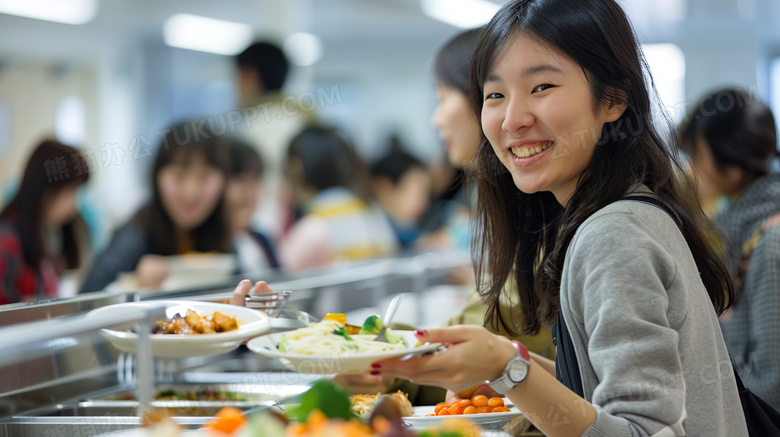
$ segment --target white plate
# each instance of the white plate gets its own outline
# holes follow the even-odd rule
[[[371,364],[377,361],[397,357],[402,357],[409,354],[421,354],[434,351],[442,345],[438,343],[427,343],[422,346],[398,350],[361,354],[349,354],[335,352],[329,355],[320,354],[316,355],[289,353],[280,351],[275,347],[284,333],[277,333],[253,339],[247,345],[249,349],[258,354],[278,359],[289,369],[302,373],[323,375],[338,373],[364,373],[372,370]],[[393,332],[401,335],[407,345],[416,344],[418,340],[412,331],[394,330]]]
[[[505,422],[522,415],[522,412],[512,405],[506,405],[510,410],[509,412],[489,413],[450,416],[426,416],[426,414],[432,414],[435,410],[435,406],[421,406],[413,407],[414,413],[417,417],[403,417],[403,420],[415,429],[427,429],[441,426],[444,421],[456,418],[464,419],[472,422],[476,424],[486,424],[500,422]]]
[[[165,306],[165,312],[168,319],[178,313],[184,316],[189,308],[203,315],[208,315],[216,311],[226,315],[236,317],[239,324],[239,329],[223,333],[190,335],[150,334],[153,355],[157,357],[168,357],[175,358],[213,355],[230,351],[235,349],[245,340],[266,333],[271,329],[269,319],[263,312],[233,305],[194,301],[148,301],[117,304],[96,309],[88,313],[86,317],[104,316],[112,314],[121,314],[131,308],[152,308],[158,306]],[[128,353],[135,353],[135,346],[138,334],[120,329],[121,330],[102,329],[103,336],[120,351]]]

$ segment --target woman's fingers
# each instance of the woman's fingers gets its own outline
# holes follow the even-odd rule
[[[516,354],[516,350],[509,340],[491,333],[481,326],[455,326],[447,328],[438,328],[420,332],[417,335],[421,340],[448,345],[447,349],[437,354],[403,360],[398,359],[384,360],[373,364],[375,374],[387,374],[411,380],[418,383],[435,385],[456,391],[463,390],[494,379],[499,376],[509,360]]]
[[[259,281],[255,284],[253,293],[268,293],[273,292],[273,291],[270,287],[267,282],[263,281]]]
[[[267,282],[263,281],[258,281],[253,287],[250,280],[244,279],[238,284],[234,290],[230,300],[230,304],[240,306],[245,306],[245,297],[251,292],[256,294],[273,292]]]
[[[334,377],[334,382],[352,394],[367,394],[386,393],[396,378],[390,376],[386,376],[366,374],[339,374]]]
[[[230,300],[230,304],[238,306],[245,306],[245,299],[252,287],[251,281],[245,279],[240,281],[234,290]]]
[[[448,369],[426,370],[415,367],[409,367],[407,368],[395,368],[388,373],[397,377],[408,380],[416,384],[436,386],[452,390],[459,390],[463,389],[464,384],[457,375],[453,375],[452,369]]]
[[[452,403],[462,399],[457,393],[450,390],[447,390],[445,397],[445,402],[450,403]]]
[[[455,344],[470,340],[484,331],[484,328],[477,326],[458,325],[444,328],[435,328],[424,330],[420,330],[416,331],[416,336],[421,340],[426,342],[435,343]]]
[[[483,395],[489,398],[498,397],[502,397],[502,395],[497,392],[489,386],[485,384],[483,384],[479,386],[479,387],[475,392],[473,396],[479,395]]]
[[[374,375],[392,375],[401,378],[410,380],[416,383],[431,383],[431,375],[438,374],[447,374],[452,375],[452,364],[448,361],[446,356],[448,351],[443,351],[438,354],[415,358],[411,358],[403,361],[398,358],[380,361],[372,365]],[[443,380],[437,380],[431,385],[444,386],[448,386]],[[425,377],[425,381],[421,380]]]

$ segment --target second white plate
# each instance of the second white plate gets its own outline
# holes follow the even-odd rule
[[[222,333],[194,335],[173,335],[151,334],[152,354],[157,357],[185,357],[213,355],[228,352],[235,349],[245,340],[270,331],[269,317],[259,311],[239,306],[196,301],[149,301],[117,304],[99,308],[88,313],[85,317],[108,316],[115,314],[119,315],[131,308],[145,309],[163,305],[168,319],[178,313],[185,315],[189,308],[204,316],[217,311],[237,319],[240,327],[236,330]],[[121,352],[135,353],[137,333],[126,330],[103,329],[101,334]]]
[[[508,405],[509,412],[488,413],[450,416],[425,416],[435,412],[435,406],[418,406],[413,408],[415,416],[405,417],[402,419],[415,429],[427,429],[441,426],[444,421],[456,418],[464,419],[472,422],[475,424],[486,424],[500,422],[505,422],[521,415],[523,413],[514,406]]]

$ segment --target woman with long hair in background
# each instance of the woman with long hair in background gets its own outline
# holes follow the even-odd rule
[[[182,123],[171,128],[160,143],[151,171],[151,199],[123,226],[115,232],[108,247],[96,260],[82,287],[82,292],[100,291],[115,280],[120,272],[134,272],[136,285],[141,288],[158,288],[168,276],[170,268],[165,256],[180,255],[196,252],[203,253],[233,253],[232,238],[225,211],[224,198],[230,171],[230,152],[224,138],[215,135],[207,129],[196,131],[190,123]]]
[[[79,268],[85,250],[78,244],[88,236],[79,234],[76,194],[79,187],[89,180],[89,170],[78,150],[52,140],[46,140],[37,146],[28,161],[17,192],[0,214],[0,305],[43,298],[57,297],[58,278],[64,270]]]

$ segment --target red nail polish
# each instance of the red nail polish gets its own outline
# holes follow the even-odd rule
[[[376,376],[380,375],[380,372],[376,370],[372,370],[370,373],[371,375]]]
[[[381,368],[381,364],[377,363],[372,363],[372,368],[376,369]]]
[[[415,333],[415,335],[419,337],[423,337],[427,336],[427,331],[423,330],[416,330]]]

